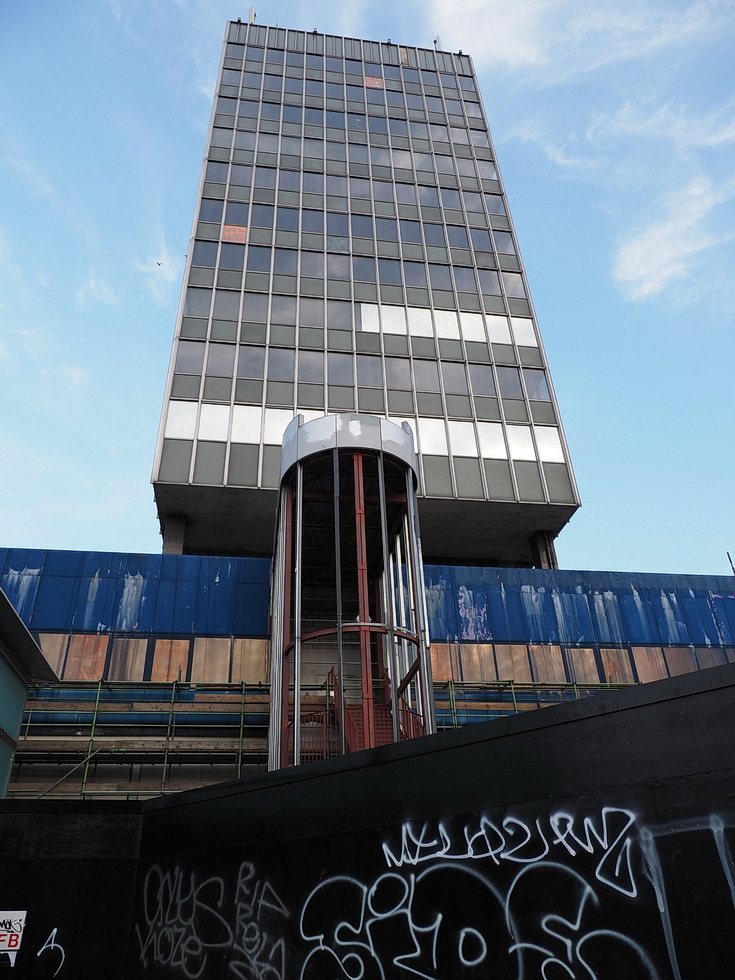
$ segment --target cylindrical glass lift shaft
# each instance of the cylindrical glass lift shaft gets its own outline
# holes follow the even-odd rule
[[[415,497],[415,456],[410,431],[373,416],[339,415],[304,423],[299,416],[285,432],[272,588],[272,628],[271,651],[272,697],[269,767],[273,769],[435,731],[423,576]]]

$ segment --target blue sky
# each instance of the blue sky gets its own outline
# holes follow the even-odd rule
[[[726,550],[735,554],[733,424],[735,412],[735,4],[730,0],[555,0],[412,0],[322,3],[276,2],[257,4],[258,22],[430,46],[437,33],[444,48],[469,52],[474,58],[552,372],[584,506],[557,540],[560,563],[565,568],[729,574]],[[206,0],[5,0],[0,3],[0,399],[0,546],[153,552],[161,550],[149,477],[216,71],[226,20],[248,15],[248,4]]]

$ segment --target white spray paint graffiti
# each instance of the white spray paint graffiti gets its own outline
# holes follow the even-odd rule
[[[123,593],[119,604],[115,629],[123,631],[133,630],[137,625],[143,600],[143,592],[145,580],[141,572],[132,575],[126,572],[124,583]]]

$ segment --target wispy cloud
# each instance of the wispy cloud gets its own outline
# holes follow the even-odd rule
[[[598,141],[614,138],[635,136],[650,142],[658,140],[672,143],[681,149],[722,147],[735,142],[735,100],[730,100],[723,105],[704,113],[691,111],[685,106],[670,100],[654,109],[629,101],[614,113],[597,115],[588,131],[589,138]]]
[[[170,301],[172,290],[179,284],[181,262],[172,252],[167,243],[162,229],[157,236],[158,243],[149,256],[141,260],[133,260],[133,267],[142,273],[146,289],[148,293],[157,305],[164,306]]]
[[[575,176],[599,172],[604,166],[599,156],[592,153],[586,138],[572,131],[565,134],[551,133],[548,122],[540,119],[526,119],[516,123],[503,133],[503,141],[516,140],[538,146],[545,154],[549,160],[563,170],[574,172]]]
[[[616,284],[627,298],[638,301],[650,299],[675,283],[684,279],[694,270],[701,255],[715,245],[731,239],[732,235],[717,234],[707,226],[706,220],[717,206],[732,196],[733,188],[715,188],[708,178],[698,178],[676,193],[668,195],[661,205],[661,216],[634,232],[617,246],[613,274]]]
[[[478,66],[484,68],[503,66],[518,74],[523,73],[527,81],[561,81],[575,74],[590,72],[613,63],[642,57],[701,38],[712,37],[735,20],[735,11],[729,0],[701,0],[675,5],[665,0],[621,0],[617,4],[582,5],[574,0],[526,0],[522,3],[507,3],[503,0],[455,0],[451,5],[442,0],[430,0],[428,7],[431,28],[441,35],[443,47],[452,51],[463,47],[471,51]]]
[[[118,298],[112,286],[104,279],[91,274],[86,282],[77,289],[75,296],[76,301],[78,305],[83,306],[87,305],[91,301],[98,302],[107,305],[116,305],[118,302]]]
[[[82,368],[76,365],[64,364],[58,365],[58,372],[71,388],[77,389],[82,387],[88,381],[88,373]]]

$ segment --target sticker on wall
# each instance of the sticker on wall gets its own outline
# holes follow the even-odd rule
[[[15,964],[15,960],[21,945],[27,911],[0,911],[0,966],[9,964],[12,968]]]

